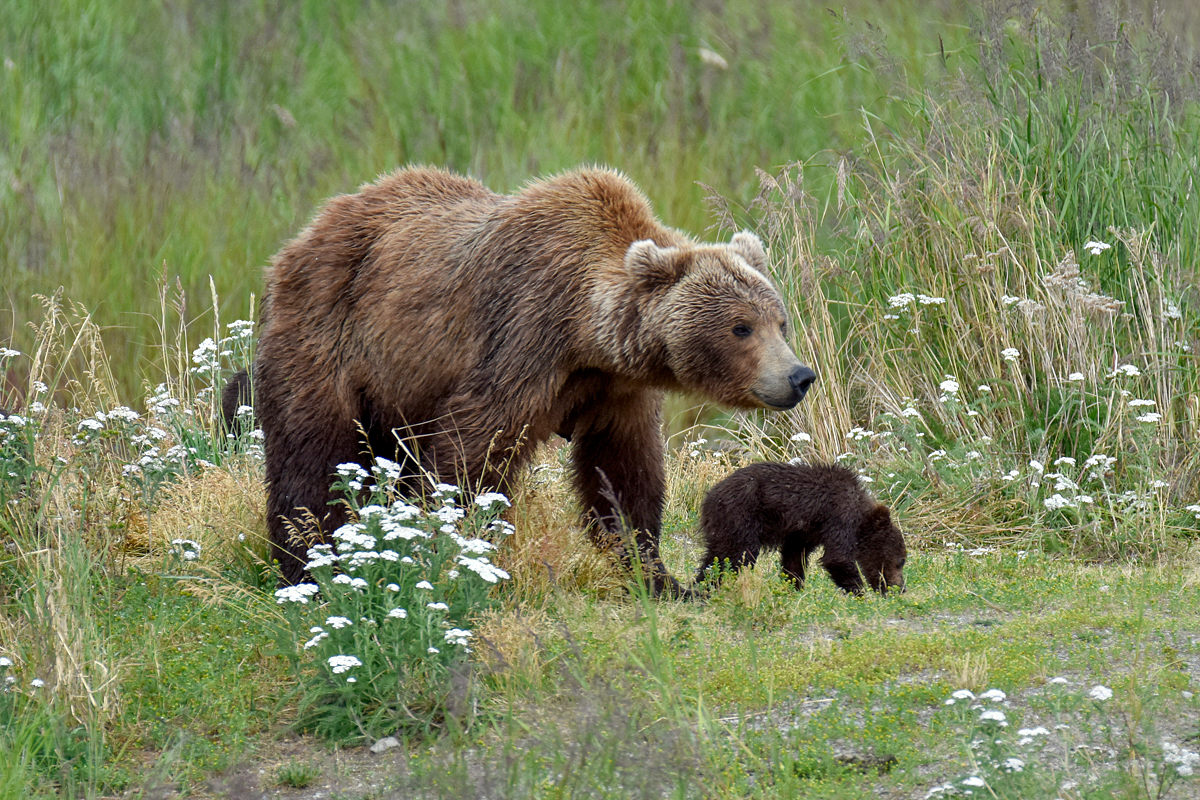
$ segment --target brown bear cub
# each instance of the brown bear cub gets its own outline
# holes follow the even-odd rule
[[[888,508],[872,499],[853,471],[837,465],[761,462],[738,470],[711,488],[702,505],[700,524],[707,548],[696,580],[703,580],[709,567],[715,562],[722,566],[727,558],[732,569],[754,564],[763,548],[781,551],[782,572],[799,587],[804,579],[808,556],[818,547],[824,547],[821,563],[835,583],[848,593],[864,594],[863,577],[875,591],[885,595],[889,588],[904,591],[903,569],[907,549],[901,532],[893,522]]]

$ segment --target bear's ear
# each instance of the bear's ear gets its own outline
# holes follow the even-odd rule
[[[889,529],[892,524],[889,508],[881,503],[875,506],[868,514],[866,518],[864,528],[869,531],[874,535],[880,535]]]
[[[628,248],[625,258],[625,266],[630,275],[639,282],[651,286],[672,285],[680,279],[691,262],[692,253],[677,247],[660,247],[652,240],[637,240]]]
[[[730,246],[747,261],[749,265],[765,275],[769,272],[769,262],[761,239],[753,232],[745,230],[734,235]]]

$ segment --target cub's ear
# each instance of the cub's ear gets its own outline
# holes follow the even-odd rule
[[[689,266],[693,257],[692,253],[677,247],[660,247],[651,239],[636,241],[630,245],[625,256],[625,264],[627,272],[638,282],[651,286],[672,285],[681,278]]]
[[[765,275],[769,270],[769,262],[761,240],[755,233],[743,230],[733,236],[730,246],[749,263],[749,265]]]
[[[876,504],[876,506],[868,513],[864,522],[863,528],[875,535],[880,535],[891,527],[892,523],[890,512],[887,506],[880,504]]]

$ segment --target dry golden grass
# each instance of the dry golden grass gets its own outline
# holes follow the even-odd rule
[[[127,531],[126,547],[133,556],[133,563],[156,567],[174,539],[188,539],[202,546],[197,566],[217,566],[230,562],[236,550],[239,554],[247,548],[259,558],[266,559],[268,546],[265,527],[265,493],[260,466],[247,459],[234,459],[221,468],[206,469],[196,474],[186,475],[164,489],[147,527]]]
[[[624,591],[625,581],[617,569],[613,558],[597,550],[588,539],[580,524],[578,505],[571,490],[566,469],[559,460],[559,447],[548,445],[540,449],[530,469],[514,495],[512,508],[506,516],[516,529],[502,546],[498,561],[511,575],[516,588],[515,603],[535,602],[556,590],[572,592],[586,589],[602,596]]]

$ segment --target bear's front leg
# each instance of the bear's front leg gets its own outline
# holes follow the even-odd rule
[[[785,540],[781,552],[781,570],[784,576],[792,581],[797,589],[802,587],[805,579],[807,562],[811,552],[810,548],[804,546],[799,536],[793,535]]]
[[[653,591],[656,596],[666,592],[674,596],[683,595],[683,587],[666,570],[661,561],[659,543],[665,491],[660,405],[658,397],[636,396],[621,403],[608,403],[577,423],[572,434],[572,459],[575,485],[585,512],[589,517],[589,535],[598,546],[606,545],[605,536],[617,536],[623,541],[632,532],[642,566],[651,574]]]

